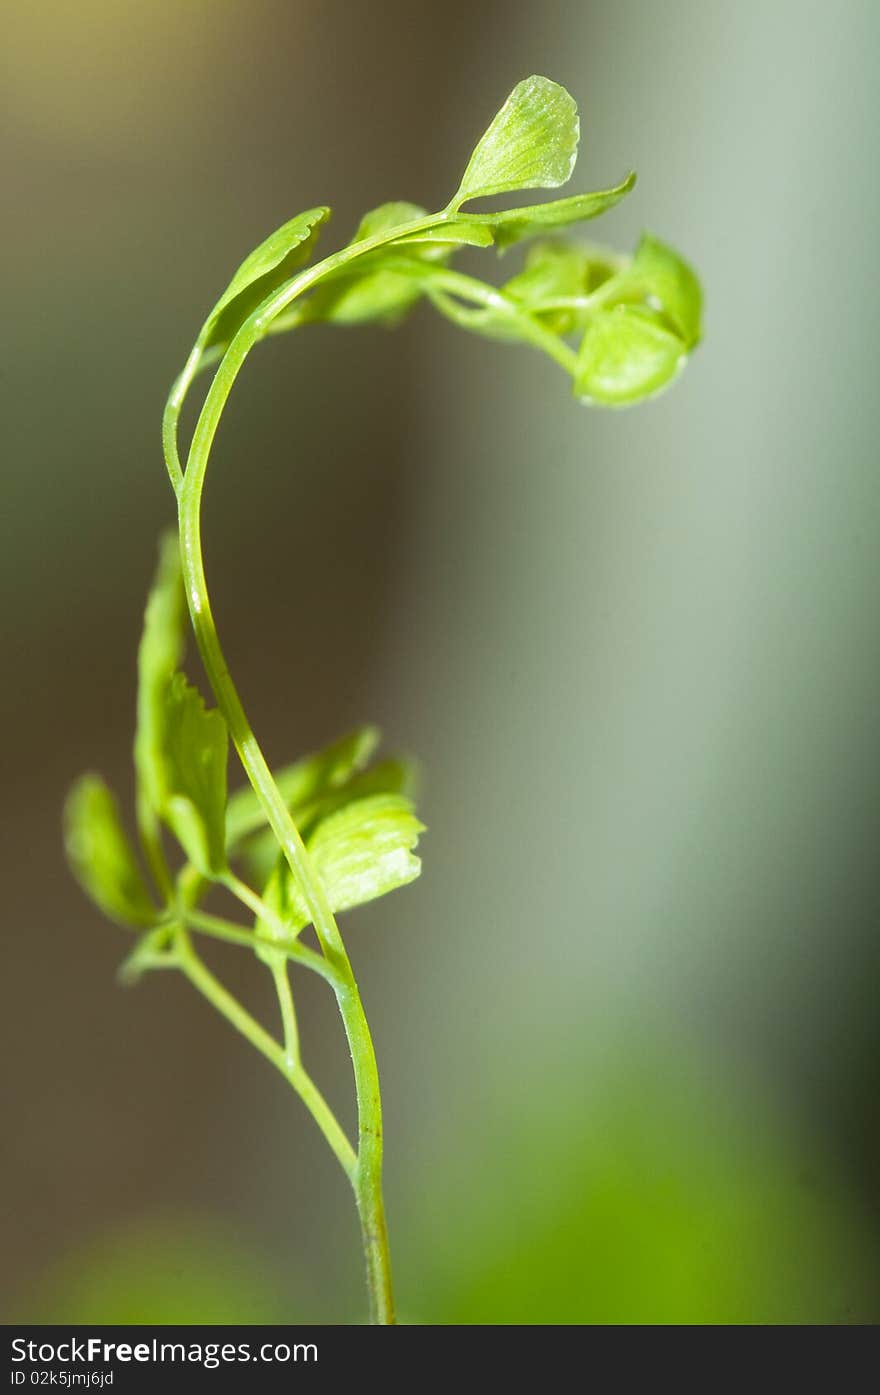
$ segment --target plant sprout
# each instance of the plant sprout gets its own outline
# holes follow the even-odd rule
[[[634,173],[609,189],[497,211],[472,211],[474,200],[564,185],[575,166],[579,129],[576,105],[565,89],[543,77],[520,81],[479,141],[453,197],[438,213],[401,201],[367,212],[350,243],[318,261],[314,246],[330,209],[312,208],[284,224],[246,258],[206,319],[168,400],[163,423],[164,456],[178,508],[179,533],[163,539],[139,649],[135,763],[137,828],[148,878],[123,827],[114,797],[98,775],[84,775],[72,790],[65,808],[66,849],[76,879],[106,915],[138,934],[121,974],[129,984],[150,970],[176,969],[285,1077],[313,1117],[352,1186],[361,1222],[371,1321],[394,1322],[391,1270],[382,1191],[383,1138],[379,1078],[369,1028],[337,916],[413,881],[421,867],[414,850],[422,830],[410,797],[410,770],[400,759],[375,760],[378,732],[367,726],[274,773],[268,767],[229,672],[212,615],[202,555],[201,502],[211,448],[227,399],[246,357],[263,338],[321,321],[344,325],[397,322],[421,299],[464,329],[532,347],[553,359],[569,376],[578,399],[616,407],[650,397],[671,382],[700,338],[701,294],[695,274],[672,249],[646,234],[630,258],[560,234],[614,206],[633,188]],[[353,1061],[358,1120],[355,1146],[304,1065],[290,970],[316,973],[335,994]],[[271,975],[279,1001],[280,1039],[269,1033],[212,974],[194,946],[201,935],[235,944],[256,955]],[[530,244],[522,267],[498,287],[452,267],[453,256],[461,247],[506,249],[526,240]],[[177,435],[181,407],[197,375],[214,370],[184,461]],[[216,706],[209,709],[182,672],[186,609]],[[208,912],[202,903],[213,887],[223,888],[249,915],[248,925]],[[227,759],[230,739],[249,783],[228,796]],[[179,847],[173,860],[165,849],[168,834]],[[304,941],[306,927],[313,927],[317,948]]]

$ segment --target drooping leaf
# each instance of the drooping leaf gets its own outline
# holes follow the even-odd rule
[[[171,677],[182,661],[184,648],[185,602],[177,534],[167,533],[160,539],[159,562],[146,607],[143,630],[138,653],[138,679],[137,720],[134,756],[140,798],[144,798],[155,813],[161,809],[163,781],[162,752],[164,742],[165,696]]]
[[[380,732],[374,726],[364,726],[347,733],[323,749],[308,755],[284,768],[275,775],[275,780],[284,800],[298,822],[297,811],[303,806],[336,789],[367,764],[380,740]],[[230,851],[249,835],[265,825],[265,815],[254,791],[248,786],[235,792],[229,799],[226,812],[226,842]]]
[[[182,673],[176,673],[166,689],[165,736],[162,754],[163,770],[162,816],[181,844],[189,859],[202,875],[209,877],[222,873],[226,868],[225,845],[225,821],[228,739],[227,727],[219,709],[208,710],[197,690],[190,686]]]
[[[517,84],[475,148],[450,207],[457,210],[468,199],[529,188],[555,188],[567,182],[576,162],[579,126],[576,103],[564,87],[542,76],[532,76]]]
[[[644,285],[646,294],[654,303],[654,307],[662,312],[688,348],[694,346],[700,338],[701,326],[702,292],[699,281],[692,269],[673,248],[646,233],[640,241],[628,275]]]
[[[245,259],[211,312],[202,330],[201,341],[204,348],[229,341],[252,312],[275,288],[279,287],[301,266],[309,259],[321,225],[330,217],[330,208],[316,207],[299,214],[276,230]]]
[[[609,189],[582,194],[531,206],[484,214],[468,213],[468,219],[476,225],[490,226],[496,245],[502,251],[519,241],[595,218],[615,205],[631,191],[636,182],[636,173],[630,172],[619,184]]]
[[[121,825],[117,804],[111,791],[100,777],[90,774],[82,776],[70,792],[64,808],[65,846],[70,867],[83,889],[109,918],[131,928],[143,928],[155,923],[157,915],[130,843]]]
[[[624,405],[653,395],[674,378],[686,358],[685,347],[681,339],[667,328],[655,313],[637,306],[621,305],[596,314],[589,322],[581,344],[575,381],[575,391],[581,398],[607,405]]]

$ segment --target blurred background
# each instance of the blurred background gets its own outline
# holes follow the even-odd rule
[[[294,212],[323,201],[335,207],[326,247],[348,238],[362,211],[392,197],[444,204],[478,136],[517,79],[540,71],[566,84],[582,106],[582,148],[573,190],[605,186],[635,166],[637,191],[589,232],[627,250],[645,226],[680,247],[701,272],[707,296],[706,342],[672,393],[629,414],[585,411],[554,367],[524,350],[467,339],[422,308],[398,331],[313,329],[254,354],[223,421],[206,496],[206,551],[218,623],[257,732],[278,764],[369,718],[421,761],[425,870],[418,884],[348,919],[347,938],[379,1049],[386,1109],[387,1195],[402,1318],[416,1322],[862,1322],[880,1317],[880,944],[878,930],[880,548],[875,436],[878,6],[776,0],[450,5],[259,0],[6,2],[3,53],[3,546],[3,950],[2,1311],[7,1320],[362,1321],[364,1311],[357,1229],[344,1179],[286,1086],[171,974],[123,991],[113,977],[128,942],[88,906],[63,866],[58,818],[66,787],[83,768],[97,768],[130,800],[136,643],[159,530],[174,516],[158,442],[163,399],[207,308],[248,249]],[[352,1117],[349,1065],[331,1000],[309,980],[299,994],[308,1063],[347,1121]],[[207,957],[268,1023],[274,1022],[268,975],[236,952]]]

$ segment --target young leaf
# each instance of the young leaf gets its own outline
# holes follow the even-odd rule
[[[177,535],[167,532],[160,540],[159,561],[154,581],[148,598],[138,656],[137,720],[134,753],[139,794],[157,814],[161,809],[163,784],[162,752],[164,741],[165,695],[171,677],[182,661],[184,645],[185,602]]]
[[[583,399],[608,405],[625,405],[652,395],[668,384],[676,375],[686,356],[683,341],[662,323],[656,315],[637,306],[620,305],[598,313],[588,323],[580,349],[574,387],[576,393]]]
[[[309,321],[323,321],[337,325],[350,326],[374,322],[390,325],[397,324],[419,299],[422,292],[418,280],[384,269],[373,269],[368,255],[345,272],[324,282],[303,306],[303,317]]]
[[[469,219],[478,224],[487,224],[491,226],[497,248],[501,251],[524,239],[595,218],[615,205],[631,191],[636,182],[636,173],[630,172],[618,185],[606,190],[596,191],[536,205],[489,214],[468,214]]]
[[[380,794],[357,800],[321,821],[307,840],[309,855],[334,913],[360,906],[414,880],[420,874],[421,862],[412,852],[424,827],[415,816],[410,800],[396,794]],[[291,936],[297,934],[310,920],[305,900],[285,860],[277,858],[263,897]],[[258,918],[255,929],[269,939],[280,938],[271,923]],[[257,954],[271,963],[272,951],[258,946]]]
[[[352,775],[337,787],[315,792],[314,798],[290,805],[295,823],[307,842],[319,821],[352,802],[377,794],[410,794],[414,783],[413,763],[397,758],[389,758],[367,769]],[[271,829],[264,829],[246,843],[245,854],[249,871],[256,885],[265,885],[277,859],[277,843]]]
[[[368,902],[414,880],[420,873],[421,862],[412,852],[424,827],[415,816],[410,801],[401,796],[388,794],[369,797],[347,805],[318,824],[308,843],[309,852],[334,912],[348,909]]]
[[[542,302],[562,297],[573,297],[583,293],[589,271],[590,261],[588,253],[575,244],[562,241],[547,241],[534,244],[527,253],[522,270],[503,285],[502,290],[506,296],[529,308],[540,310]]]
[[[644,284],[646,294],[651,297],[689,349],[700,339],[702,296],[700,284],[693,270],[671,247],[646,233],[641,240],[630,268],[629,276]]]
[[[576,243],[558,239],[534,244],[525,258],[524,269],[501,287],[505,297],[538,318],[540,322],[558,334],[567,334],[585,324],[591,312],[587,297],[620,272],[620,259],[611,257],[607,251],[590,244]]]
[[[412,275],[399,274],[384,265],[390,247],[404,246],[410,256],[428,261],[443,261],[459,244],[491,245],[492,229],[473,228],[469,223],[457,223],[406,235],[364,256],[337,275],[332,276],[313,293],[304,306],[304,318],[342,325],[353,325],[377,321],[396,324],[422,295],[422,287]],[[426,211],[418,205],[392,201],[365,214],[349,246],[376,236],[391,232],[424,216]]]
[[[467,200],[520,189],[557,187],[567,182],[575,165],[579,133],[577,105],[565,88],[541,76],[532,76],[517,84],[475,148],[457,192],[449,206],[455,211]]]
[[[401,237],[389,245],[394,248],[419,248],[422,255],[429,259],[432,254],[432,247],[425,244],[437,244],[433,255],[439,258],[445,256],[459,246],[467,246],[486,247],[492,245],[494,238],[492,226],[469,220],[457,220],[428,228]]]
[[[328,207],[317,207],[299,214],[276,230],[248,256],[238,269],[206,321],[200,336],[203,348],[229,341],[252,312],[273,290],[280,286],[309,258],[321,225],[331,215]]]
[[[74,875],[87,894],[109,918],[132,928],[142,928],[154,924],[157,916],[133,851],[120,822],[117,804],[112,793],[97,775],[85,775],[75,784],[68,797],[64,811],[64,829],[67,858]]]
[[[393,323],[401,317],[420,296],[419,286],[411,280],[380,270],[372,270],[368,252],[363,258],[345,270],[344,274],[330,278],[313,293],[303,307],[304,317],[308,320],[350,325],[378,320]],[[426,211],[421,206],[403,201],[394,201],[379,206],[364,215],[349,245],[380,235],[423,217]]]
[[[591,268],[589,253],[576,245],[562,241],[537,242],[526,256],[523,270],[503,285],[502,292],[507,298],[531,313],[540,316],[543,323],[558,333],[567,333],[576,323],[576,311],[553,304],[560,300],[572,300],[585,294]]]
[[[415,783],[415,767],[412,761],[398,757],[390,757],[352,775],[340,787],[319,792],[309,802],[303,801],[295,807],[294,816],[298,826],[308,839],[318,823],[347,805],[374,795],[410,795]]]
[[[277,772],[274,779],[285,801],[298,823],[298,809],[344,784],[354,772],[364,769],[380,741],[380,732],[374,726],[363,726],[346,734],[322,750],[311,754]],[[254,791],[249,786],[235,792],[229,799],[226,812],[226,842],[230,851],[246,837],[266,825],[265,815]]]
[[[405,201],[391,201],[374,208],[363,215],[354,236],[350,239],[349,246],[388,232],[409,223],[417,221],[426,216],[427,210],[419,205]]]
[[[225,822],[228,734],[224,719],[217,709],[207,710],[199,692],[190,686],[182,673],[176,673],[165,692],[165,737],[163,751],[163,786],[162,815],[184,849],[189,859],[203,876],[212,877],[225,871]]]

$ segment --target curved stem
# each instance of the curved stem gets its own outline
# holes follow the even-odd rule
[[[204,401],[183,472],[177,442],[179,416],[189,385],[206,362],[220,351],[214,348],[203,351],[201,335],[172,390],[163,421],[163,443],[166,465],[178,503],[182,566],[191,621],[208,678],[246,774],[303,893],[323,954],[334,973],[333,985],[352,1057],[357,1098],[359,1143],[353,1179],[362,1230],[372,1322],[388,1324],[395,1322],[387,1231],[382,1192],[382,1114],[378,1071],[373,1044],[354,974],[322,885],[312,869],[306,849],[254,735],[225,660],[210,607],[201,542],[201,499],[211,446],[227,398],[251,347],[269,332],[283,310],[316,282],[404,233],[435,227],[455,217],[448,209],[352,244],[293,277],[263,302],[228,344]]]
[[[445,267],[439,267],[416,260],[390,256],[383,260],[388,266],[422,281],[427,295],[439,310],[451,319],[467,328],[479,327],[487,313],[506,317],[516,324],[519,335],[559,364],[569,376],[576,371],[577,355],[558,335],[549,330],[525,309],[509,299],[504,292],[473,277]],[[469,300],[481,308],[476,310],[469,310],[458,305],[457,297]]]
[[[176,380],[169,395],[163,415],[162,431],[163,451],[166,467],[172,487],[176,495],[180,492],[183,482],[183,472],[178,451],[177,436],[180,412],[188,390],[194,378],[201,369],[206,366],[200,339],[193,348],[182,371]]]
[[[351,965],[323,888],[313,870],[304,845],[257,742],[228,669],[211,611],[201,544],[201,498],[211,445],[226,401],[245,358],[270,321],[265,308],[243,325],[230,343],[205,398],[193,438],[184,475],[177,491],[183,574],[191,620],[206,673],[240,759],[302,892],[323,952],[335,973],[334,989],[352,1057],[357,1098],[359,1143],[353,1180],[362,1230],[372,1322],[384,1324],[394,1323],[390,1260],[382,1190],[382,1115],[378,1071],[373,1043]],[[176,424],[185,389],[181,385],[197,371],[198,360],[192,356],[173,393],[174,406],[166,428],[166,453],[169,457],[169,475],[175,482]],[[271,304],[280,310],[292,298],[289,286],[274,296]],[[315,267],[295,279],[306,285],[319,278]],[[345,259],[344,251],[320,266]]]

